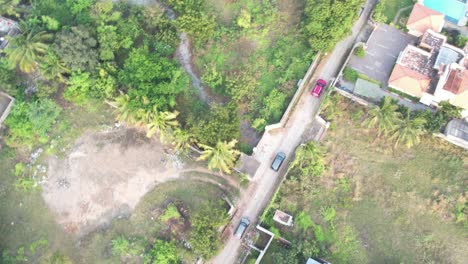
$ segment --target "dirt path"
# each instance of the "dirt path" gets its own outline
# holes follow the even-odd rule
[[[148,139],[143,135],[131,129],[119,129],[115,131],[86,135],[78,140],[66,159],[60,160],[52,157],[49,161],[48,180],[43,186],[43,197],[50,208],[56,215],[57,220],[69,232],[81,236],[93,230],[99,226],[107,224],[116,216],[129,214],[144,195],[158,184],[178,178],[184,165],[177,157],[166,152],[163,146],[159,143]]]
[[[192,60],[192,56],[191,41],[186,33],[179,34],[180,42],[176,51],[176,55],[179,62],[183,67],[187,73],[191,76],[192,82],[192,86],[196,88],[199,94],[201,100],[208,104],[212,102],[212,100],[206,90],[206,87],[203,86],[200,78],[195,72]]]
[[[192,54],[191,41],[186,33],[182,32],[179,35],[180,42],[176,50],[176,57],[179,62],[187,73],[191,78],[192,85],[197,91],[201,100],[206,103],[209,104],[214,100],[207,91],[207,88],[203,86],[200,78],[194,69],[192,58]],[[132,4],[146,6],[157,5],[165,11],[165,14],[169,19],[174,20],[177,18],[176,13],[168,6],[158,0],[130,0],[129,2]]]

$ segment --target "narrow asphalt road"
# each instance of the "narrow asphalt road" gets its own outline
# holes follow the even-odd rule
[[[247,190],[241,198],[238,204],[238,210],[234,216],[228,229],[230,232],[230,236],[227,240],[224,247],[220,253],[209,262],[216,264],[231,264],[238,263],[238,256],[242,241],[231,235],[239,223],[241,217],[248,217],[252,223],[251,228],[258,221],[263,209],[268,203],[276,189],[279,181],[284,173],[287,166],[287,161],[283,166],[282,170],[278,173],[270,169],[270,165],[276,153],[280,151],[286,153],[287,157],[291,157],[295,149],[301,142],[302,136],[310,126],[315,118],[318,112],[321,100],[313,97],[308,93],[311,91],[306,89],[292,113],[285,128],[265,133],[258,145],[256,151],[253,155],[261,164]],[[325,58],[312,77],[310,82],[314,83],[319,77],[329,81],[338,73],[341,66],[352,47],[361,29],[366,22],[370,14],[372,8],[377,0],[367,0],[364,12],[359,19],[353,26],[351,35],[336,45],[334,51]]]

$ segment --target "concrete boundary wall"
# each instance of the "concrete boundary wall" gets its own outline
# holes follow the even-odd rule
[[[7,94],[3,92],[0,92],[0,96],[2,96],[8,99],[9,101],[8,105],[2,114],[1,113],[0,120],[0,126],[7,117],[9,114],[14,103],[15,99]]]
[[[283,115],[279,123],[269,125],[265,127],[265,132],[269,132],[269,131],[284,127],[289,119],[290,116],[292,111],[296,105],[300,98],[303,92],[307,89],[310,79],[314,72],[320,61],[321,55],[321,53],[317,53],[316,57],[309,67],[300,84],[289,104]]]
[[[336,83],[340,78],[341,77],[344,70],[348,64],[348,63],[351,58],[356,47],[357,48],[359,46],[365,47],[366,44],[362,42],[355,43],[348,55],[337,76],[334,80],[330,85],[332,87],[334,87]]]
[[[358,103],[367,107],[367,106],[371,106],[374,104],[370,102],[354,95],[353,94],[340,89],[335,87],[334,90],[345,97],[346,97]]]
[[[263,257],[267,251],[270,245],[273,240],[275,235],[270,231],[264,228],[259,225],[257,225],[256,228],[261,232],[265,233],[270,236],[270,238],[267,244],[263,250],[260,250],[260,254],[256,260],[255,264],[259,264],[261,261]]]

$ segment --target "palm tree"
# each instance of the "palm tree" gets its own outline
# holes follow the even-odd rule
[[[190,133],[181,129],[177,128],[174,132],[172,136],[173,136],[173,143],[176,150],[179,150],[184,151],[190,148],[191,144],[196,142],[194,141],[196,141]]]
[[[229,142],[224,141],[222,142],[218,142],[215,147],[211,147],[206,145],[200,144],[200,146],[204,149],[201,155],[197,160],[208,160],[208,169],[218,169],[222,173],[224,172],[230,174],[231,170],[234,166],[237,158],[240,153],[239,151],[235,149],[235,145],[237,144],[237,140],[234,139]]]
[[[45,62],[40,65],[40,70],[41,74],[45,79],[50,80],[57,80],[60,82],[64,82],[65,80],[64,74],[68,73],[69,71],[64,65],[63,63],[55,53],[51,51],[49,51],[46,56],[45,55],[44,61]]]
[[[420,143],[420,137],[425,133],[424,126],[427,121],[422,117],[417,117],[411,118],[409,112],[404,119],[399,123],[397,127],[390,138],[395,140],[395,147],[397,147],[399,143],[403,143],[406,147],[410,148],[415,145]]]
[[[147,137],[152,137],[156,132],[160,133],[161,141],[166,141],[168,134],[175,128],[180,125],[176,119],[179,113],[177,111],[173,112],[163,111],[165,112],[160,112],[155,108],[152,109],[154,110],[147,114],[145,119],[143,120],[147,122],[147,127],[148,129],[147,133]]]
[[[115,100],[113,103],[114,103],[118,110],[118,114],[117,119],[122,122],[125,122],[132,123],[136,121],[135,114],[134,110],[130,107],[130,98],[128,94],[121,93]]]
[[[330,95],[326,95],[322,102],[321,107],[321,111],[323,111],[325,115],[328,120],[332,120],[337,117],[341,114],[339,107],[339,97],[334,94],[328,94]]]
[[[378,132],[378,136],[382,135],[386,135],[395,129],[401,120],[401,114],[397,111],[398,105],[393,102],[390,97],[385,97],[381,105],[382,106],[377,106],[370,110],[368,113],[369,116],[364,123],[368,128],[377,128]]]
[[[290,163],[289,170],[295,169],[299,169],[303,174],[312,175],[318,175],[322,174],[325,168],[324,163],[323,155],[323,151],[313,142],[308,143],[300,146],[297,150],[295,154],[295,159]]]
[[[18,12],[17,11],[20,0],[0,0],[0,15],[5,15],[18,16]]]
[[[33,30],[28,29],[25,23],[21,23],[21,28],[22,34],[18,36],[12,37],[9,36],[9,44],[5,51],[9,61],[13,64],[18,66],[20,70],[26,73],[30,73],[36,70],[38,63],[42,58],[43,55],[47,52],[48,46],[45,42],[51,39],[51,35],[43,31],[35,34]]]

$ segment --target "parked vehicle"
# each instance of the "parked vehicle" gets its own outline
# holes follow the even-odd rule
[[[273,162],[272,161],[271,169],[275,170],[273,171],[278,171],[286,157],[286,154],[282,152],[278,152],[276,156]]]
[[[240,222],[239,225],[234,234],[238,239],[241,239],[246,230],[250,223],[250,221],[245,217],[243,217]]]
[[[325,80],[321,79],[319,79],[316,83],[316,84],[314,88],[311,93],[312,96],[316,97],[320,97],[320,96],[322,92],[325,88],[327,84]]]

